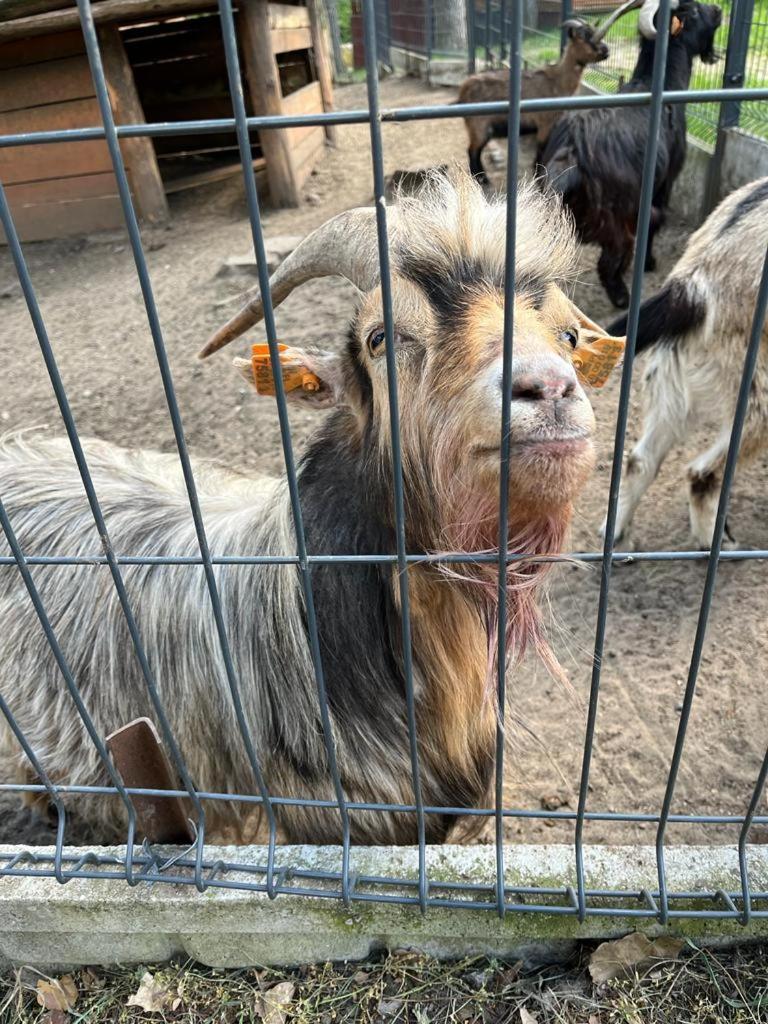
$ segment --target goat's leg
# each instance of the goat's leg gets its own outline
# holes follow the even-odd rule
[[[686,433],[687,417],[685,397],[676,390],[670,389],[670,381],[666,374],[659,372],[658,368],[651,368],[645,379],[645,412],[642,435],[629,456],[621,482],[618,503],[615,536],[616,540],[626,539],[635,511],[646,490],[657,476],[660,467],[673,445],[681,440]],[[600,532],[604,536],[606,525],[604,521]]]
[[[656,270],[657,264],[656,258],[653,254],[653,245],[656,234],[663,224],[665,219],[663,209],[659,206],[653,205],[649,223],[649,232],[644,265],[644,272],[652,272]]]
[[[623,309],[629,305],[629,292],[623,278],[623,274],[629,261],[629,256],[623,247],[612,245],[608,246],[603,245],[598,263],[598,272],[599,278],[609,298],[615,307]]]
[[[482,165],[481,156],[485,143],[481,147],[477,148],[469,147],[468,152],[470,172],[481,185],[488,185],[489,181],[486,173]]]

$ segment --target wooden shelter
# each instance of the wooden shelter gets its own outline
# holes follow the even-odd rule
[[[231,118],[233,114],[216,0],[94,0],[93,9],[113,112],[117,124]],[[76,8],[67,0],[5,0],[0,14],[0,98],[0,135],[101,125],[101,120]],[[114,174],[105,140],[76,141],[0,148],[0,175],[22,240],[43,239],[113,227],[123,222]],[[319,0],[274,4],[264,0],[236,0],[235,16],[248,115],[299,114],[333,109],[332,80]],[[121,147],[137,212],[145,221],[160,222],[168,217],[167,194],[239,172],[239,155],[234,131],[121,139]],[[255,168],[268,187],[271,204],[281,206],[297,205],[301,186],[321,156],[326,138],[332,141],[334,129],[312,126],[251,132]]]

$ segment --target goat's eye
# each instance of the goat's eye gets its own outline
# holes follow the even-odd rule
[[[375,328],[368,336],[367,341],[367,345],[370,355],[375,357],[384,353],[386,336],[383,328]]]
[[[578,342],[578,335],[576,331],[571,329],[563,331],[560,335],[560,340],[574,348],[575,348]]]

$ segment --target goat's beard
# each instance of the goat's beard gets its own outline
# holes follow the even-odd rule
[[[504,590],[506,597],[503,652],[505,670],[519,662],[531,648],[553,676],[568,686],[566,675],[547,639],[539,599],[543,585],[554,564],[552,560],[540,561],[527,557],[506,564]],[[467,585],[470,598],[476,604],[487,635],[486,691],[489,699],[495,699],[499,660],[500,598],[500,577],[498,560],[478,562],[439,562],[439,572],[448,580]],[[453,506],[458,513],[445,529],[445,551],[487,556],[499,554],[499,499],[467,492]],[[528,508],[523,517],[510,507],[506,549],[508,553],[548,558],[562,552],[571,520],[572,506],[568,504],[536,514]]]

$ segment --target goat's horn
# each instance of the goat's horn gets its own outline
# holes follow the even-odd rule
[[[644,0],[639,17],[638,25],[640,33],[646,38],[650,40],[656,39],[657,31],[654,23],[654,19],[660,5],[660,0]],[[679,0],[671,0],[670,5],[670,10],[675,10],[679,5]]]
[[[597,28],[592,37],[593,44],[602,40],[611,26],[622,16],[629,11],[641,6],[643,0],[624,0],[626,1],[613,11]],[[660,0],[656,0],[657,5]]]
[[[585,22],[579,19],[573,18],[569,18],[562,23],[561,28],[580,28],[585,26]]]
[[[375,210],[371,208],[357,208],[341,214],[328,221],[305,238],[281,264],[270,279],[270,289],[273,307],[279,305],[298,285],[315,278],[329,276],[342,276],[363,291],[370,291],[378,283],[379,273],[376,241]],[[199,358],[204,359],[237,338],[264,317],[264,307],[260,290],[257,286],[244,296],[247,301],[229,321],[213,334],[199,354]],[[396,226],[397,211],[390,209],[388,213],[388,224],[393,230]]]

